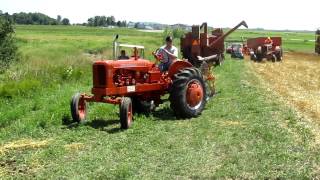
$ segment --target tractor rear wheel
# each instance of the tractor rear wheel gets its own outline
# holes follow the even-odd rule
[[[72,118],[74,122],[80,123],[84,123],[86,121],[87,111],[87,104],[83,98],[82,97],[80,93],[77,93],[72,97],[70,105]]]
[[[206,86],[200,71],[195,68],[186,68],[178,72],[180,73],[175,74],[173,80],[172,86],[170,91],[170,95],[169,99],[171,104],[171,107],[175,114],[177,118],[189,118],[196,117],[201,114],[205,106],[206,102]]]
[[[132,102],[131,98],[127,97],[123,97],[120,106],[120,120],[121,128],[123,129],[127,129],[131,127],[133,123],[133,117]]]

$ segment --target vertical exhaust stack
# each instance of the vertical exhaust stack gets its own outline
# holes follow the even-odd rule
[[[117,34],[114,39],[113,42],[113,60],[116,60],[117,59],[116,55],[117,57],[117,50],[118,42],[117,41],[119,37],[119,35]]]

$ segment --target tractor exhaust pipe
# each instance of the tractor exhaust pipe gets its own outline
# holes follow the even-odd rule
[[[119,37],[119,35],[117,34],[114,39],[113,42],[113,59],[115,60],[117,59],[116,55],[117,57],[117,45],[118,45],[117,41]]]
[[[240,27],[243,26],[247,28],[248,28],[248,26],[246,22],[244,21],[241,22],[236,26],[220,37],[208,45],[211,47],[213,47],[222,40],[224,39]]]

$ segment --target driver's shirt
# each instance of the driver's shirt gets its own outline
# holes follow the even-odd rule
[[[169,51],[169,52],[173,54],[177,57],[178,57],[178,49],[174,46],[173,45],[170,49],[166,48],[166,45],[163,46],[159,49],[165,49]],[[163,63],[167,63],[169,62],[171,63],[174,59],[171,58],[167,53],[163,52],[162,51],[163,57],[162,63],[163,61]]]

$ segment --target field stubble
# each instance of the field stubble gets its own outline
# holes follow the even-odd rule
[[[278,94],[283,101],[295,109],[300,117],[303,117],[313,124],[313,128],[318,127],[320,130],[320,61],[320,57],[316,55],[304,53],[290,52],[285,54],[283,63],[272,63],[268,62],[258,63],[249,63],[249,65],[266,84],[269,90]],[[316,141],[320,143],[320,139]],[[318,137],[320,137],[320,133]]]

